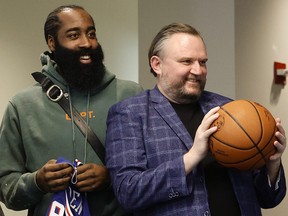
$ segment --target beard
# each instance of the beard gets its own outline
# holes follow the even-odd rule
[[[185,86],[188,80],[193,78],[189,78],[176,82],[170,81],[170,78],[166,77],[162,77],[162,87],[166,94],[167,95],[172,99],[177,102],[181,104],[189,104],[198,101],[205,87],[206,83],[206,78],[204,78],[200,76],[198,78],[197,76],[192,79],[197,80],[197,82],[193,84],[188,84],[191,86],[190,87]]]
[[[71,87],[79,89],[81,91],[88,91],[92,88],[100,84],[103,79],[105,72],[105,67],[103,63],[104,58],[104,54],[102,48],[100,44],[94,49],[83,49],[75,51],[64,47],[60,45],[57,40],[55,43],[55,50],[53,54],[53,58],[59,67],[59,71],[58,71],[65,80]],[[84,55],[90,55],[92,62],[89,64],[84,64],[80,62],[80,57]]]

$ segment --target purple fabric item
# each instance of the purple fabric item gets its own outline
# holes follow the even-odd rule
[[[46,216],[90,216],[86,193],[80,193],[75,186],[77,182],[77,167],[81,165],[82,164],[79,160],[75,159],[76,160],[72,163],[64,158],[58,158],[57,163],[67,163],[73,167],[74,171],[71,181],[69,185],[65,190],[61,191],[58,192],[54,194],[51,204],[46,214]]]

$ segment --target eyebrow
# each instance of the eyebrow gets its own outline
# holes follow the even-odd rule
[[[75,28],[71,28],[65,31],[65,33],[68,33],[72,31],[78,31],[82,30],[78,27],[73,27]],[[96,32],[96,30],[95,26],[89,26],[87,29],[87,31],[95,30]]]
[[[185,57],[181,57],[180,59],[179,57],[179,61],[187,60],[200,61],[208,61],[208,58],[199,58]]]

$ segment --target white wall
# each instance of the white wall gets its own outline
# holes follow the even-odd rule
[[[236,96],[238,99],[243,98],[253,100],[258,102],[265,106],[276,117],[281,117],[283,125],[286,131],[286,136],[288,133],[288,113],[287,109],[288,101],[288,86],[275,85],[273,82],[273,65],[274,61],[282,62],[288,65],[288,21],[287,17],[288,5],[288,1],[284,0],[237,0],[235,1],[236,51]],[[280,205],[271,210],[263,210],[263,216],[269,216],[273,215],[282,216],[287,216],[287,203],[288,199],[287,195]],[[283,157],[283,163],[285,167],[286,174],[288,174],[288,160],[287,155],[288,150],[287,147]]]

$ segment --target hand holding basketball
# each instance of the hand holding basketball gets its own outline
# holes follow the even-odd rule
[[[274,146],[274,142],[278,139],[274,136],[277,130],[276,123],[273,116],[271,114],[266,108],[257,103],[246,100],[236,100],[222,106],[219,111],[219,118],[212,123],[211,127],[217,126],[218,130],[210,136],[209,141],[210,151],[217,161],[224,166],[236,168],[240,170],[251,170],[260,168],[267,163],[269,157],[276,152],[276,148]]]
[[[209,146],[208,144],[209,138],[217,129],[217,127],[210,127],[211,123],[217,119],[219,115],[218,110],[219,112],[219,107],[215,107],[209,111],[204,117],[196,132],[192,148],[183,156],[185,170],[186,174],[190,173],[203,159],[207,154],[209,150]]]
[[[268,169],[274,169],[275,167],[275,162],[279,161],[278,162],[279,165],[281,162],[281,158],[283,153],[284,153],[286,146],[286,140],[285,131],[281,124],[281,120],[278,118],[276,118],[276,125],[278,130],[276,133],[277,141],[274,145],[276,148],[276,153],[270,157],[270,159],[267,164]]]
[[[219,111],[219,107],[214,107],[216,108],[211,109],[204,117],[201,123],[196,132],[194,142],[192,149],[196,149],[196,155],[202,156],[201,157],[200,161],[201,160],[207,155],[209,148],[209,146],[207,145],[210,135],[212,135],[215,131],[216,133],[217,128],[210,127],[211,123],[217,119],[219,114],[216,112]]]

